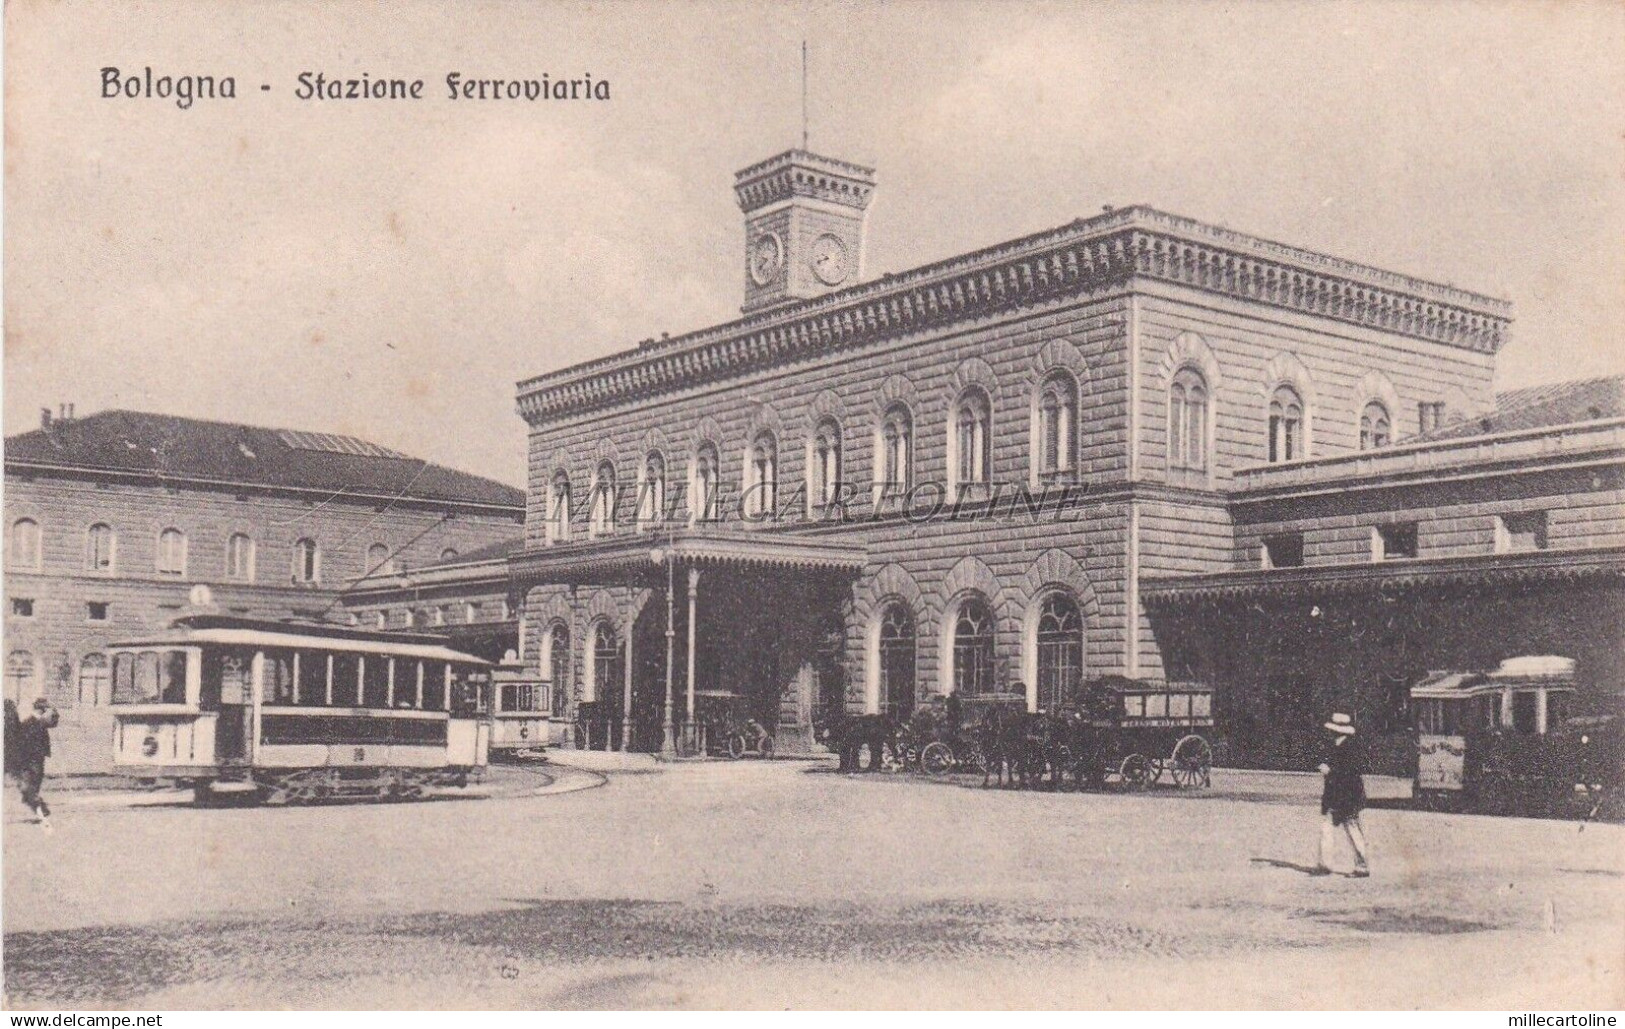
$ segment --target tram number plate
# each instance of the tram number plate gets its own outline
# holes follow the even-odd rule
[[[365,749],[362,747],[355,747],[353,753],[353,760],[356,762],[362,762],[366,759]]]

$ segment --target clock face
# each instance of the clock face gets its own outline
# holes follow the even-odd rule
[[[848,274],[848,257],[846,247],[838,237],[826,233],[813,242],[810,255],[810,265],[816,276],[824,283],[832,286],[844,281]]]
[[[783,261],[783,244],[776,234],[769,232],[758,237],[751,245],[749,257],[749,272],[754,282],[759,286],[765,286],[777,277]]]

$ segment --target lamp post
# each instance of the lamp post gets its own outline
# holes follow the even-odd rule
[[[674,562],[671,550],[671,537],[669,531],[666,549],[653,548],[650,553],[651,560],[657,565],[664,564],[667,572],[666,604],[667,608],[667,619],[665,633],[666,649],[662,753],[668,756],[676,755],[676,745],[673,703],[674,650],[675,644],[674,605]]]

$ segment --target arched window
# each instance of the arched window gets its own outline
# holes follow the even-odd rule
[[[838,499],[842,473],[841,428],[833,418],[826,418],[819,421],[815,428],[810,465],[811,479],[810,499],[814,505],[822,507],[831,504]]]
[[[882,617],[879,642],[879,702],[881,711],[894,717],[906,719],[912,715],[916,706],[916,634],[912,612],[905,603],[896,602],[887,606]]]
[[[992,613],[985,600],[977,596],[966,599],[960,606],[955,622],[952,645],[953,655],[954,691],[965,696],[974,696],[994,691],[995,624]]]
[[[1069,375],[1058,373],[1050,376],[1043,382],[1038,396],[1036,436],[1038,473],[1043,479],[1067,479],[1075,473],[1077,444],[1076,427],[1078,398],[1075,382]]]
[[[546,527],[548,542],[557,542],[569,539],[572,501],[570,480],[566,472],[561,470],[555,473],[550,493]]]
[[[1389,413],[1385,406],[1376,400],[1367,403],[1361,414],[1359,440],[1359,449],[1363,451],[1387,446],[1391,441],[1391,421]]]
[[[80,661],[78,680],[77,701],[80,706],[105,706],[111,702],[111,675],[109,663],[105,655],[98,653],[92,653],[87,655]]]
[[[98,573],[111,573],[114,567],[116,536],[111,526],[104,523],[98,523],[88,527],[86,544],[86,570]]]
[[[320,578],[320,552],[317,544],[312,538],[301,538],[294,544],[292,576],[295,582],[308,584],[318,582]]]
[[[1041,605],[1036,634],[1037,660],[1037,696],[1040,709],[1054,713],[1064,705],[1075,702],[1082,677],[1083,631],[1081,614],[1077,604],[1069,594],[1057,592],[1045,597]]]
[[[255,577],[255,549],[253,540],[247,535],[242,533],[234,533],[228,538],[227,555],[227,578],[239,581],[252,581]]]
[[[880,433],[880,450],[876,464],[876,482],[881,488],[882,496],[903,496],[911,488],[913,423],[909,409],[901,404],[893,404],[884,412]]]
[[[746,513],[758,517],[773,517],[777,510],[777,442],[772,432],[765,430],[757,434],[751,445],[747,460]]]
[[[989,447],[990,404],[986,395],[978,389],[971,389],[961,395],[954,408],[954,437],[955,450],[953,468],[956,474],[955,485],[959,492],[963,492],[969,487],[986,485],[991,479]]]
[[[594,698],[601,701],[614,698],[619,694],[621,652],[615,629],[606,621],[600,621],[594,629],[593,644],[593,676]]]
[[[441,552],[439,558],[440,562],[451,562],[456,560],[459,556],[459,552],[456,548],[446,547]]]
[[[12,651],[7,659],[5,669],[5,681],[6,697],[14,701],[20,708],[31,702],[37,694],[38,688],[35,660],[31,652],[24,650]]]
[[[156,570],[163,575],[184,576],[186,571],[187,549],[187,542],[185,534],[177,528],[166,528],[159,534],[156,561]]]
[[[719,461],[717,448],[709,442],[700,445],[696,452],[694,472],[694,487],[695,496],[692,507],[698,521],[716,520],[720,516]]]
[[[1303,424],[1304,418],[1303,404],[1297,392],[1291,386],[1281,385],[1275,390],[1270,402],[1268,427],[1269,435],[1268,460],[1272,463],[1295,460],[1304,456]]]
[[[389,547],[383,542],[375,542],[368,547],[366,561],[366,574],[390,574],[393,570]]]
[[[594,478],[589,519],[590,532],[594,535],[610,533],[615,529],[616,483],[616,475],[613,463],[605,461],[598,466]]]
[[[27,570],[38,570],[41,565],[41,531],[38,523],[31,518],[23,518],[14,522],[11,529],[9,562],[12,567]]]
[[[384,629],[388,628],[389,616],[387,609],[381,609],[374,613],[375,626],[379,629]]]
[[[1209,395],[1206,381],[1196,369],[1185,367],[1176,373],[1170,386],[1168,435],[1167,440],[1169,467],[1175,469],[1206,470],[1208,461],[1208,411]]]
[[[650,526],[662,524],[666,516],[666,462],[660,451],[650,451],[644,459],[639,501],[639,522]]]
[[[541,651],[542,672],[541,678],[551,683],[552,695],[551,712],[561,718],[567,714],[570,696],[569,685],[569,628],[561,623],[555,623],[549,630]]]

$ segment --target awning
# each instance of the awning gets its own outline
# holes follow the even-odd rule
[[[1609,547],[1334,565],[1241,571],[1141,580],[1141,601],[1149,608],[1171,609],[1236,601],[1271,600],[1310,600],[1343,596],[1394,595],[1452,589],[1588,582],[1625,582],[1625,547]]]
[[[759,529],[685,528],[670,530],[653,529],[640,534],[620,533],[608,538],[561,543],[524,550],[510,558],[510,576],[521,588],[543,584],[568,584],[623,585],[662,580],[667,560],[683,567],[731,567],[743,570],[788,571],[857,575],[867,562],[867,549],[858,545],[815,540]]]

